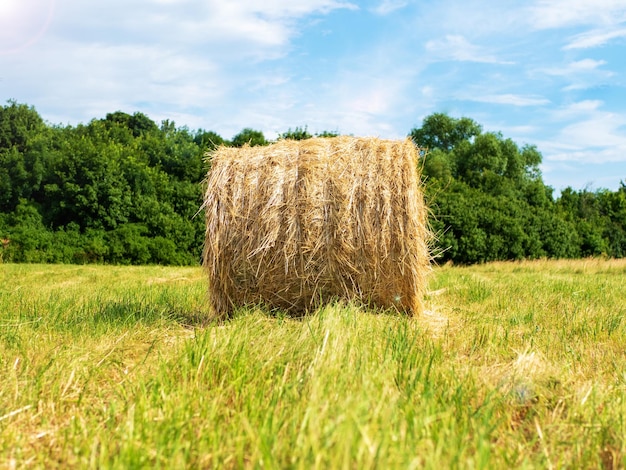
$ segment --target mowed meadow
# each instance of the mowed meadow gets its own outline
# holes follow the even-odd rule
[[[219,324],[207,321],[207,281],[201,268],[0,264],[0,468],[626,468],[626,261],[590,259],[575,261],[542,261],[435,267],[430,277],[426,314],[414,319],[392,312],[373,312],[342,304],[330,305],[301,320],[254,308],[237,311],[233,319]]]

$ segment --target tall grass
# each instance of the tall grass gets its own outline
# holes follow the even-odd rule
[[[351,305],[331,305],[301,320],[256,309],[239,310],[231,321],[220,324],[206,324],[206,282],[200,269],[191,268],[0,265],[0,467],[17,468],[446,468],[618,468],[626,466],[626,291],[626,262],[588,260],[564,262],[495,263],[475,267],[440,267],[432,274],[427,315],[414,319],[388,312],[369,313]]]

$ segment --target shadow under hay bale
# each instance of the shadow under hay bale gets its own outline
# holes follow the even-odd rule
[[[425,206],[420,186],[417,149],[411,141],[393,141],[370,138],[336,137],[295,141],[285,140],[266,147],[218,148],[212,155],[205,196],[206,225],[204,263],[209,279],[209,291],[212,315],[216,317],[230,317],[234,308],[251,304],[262,304],[299,315],[335,299],[354,300],[378,307],[393,308],[412,314],[420,314],[430,260]]]

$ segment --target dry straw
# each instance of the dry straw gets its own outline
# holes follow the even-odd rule
[[[384,308],[394,308],[412,314],[421,314],[426,275],[429,270],[428,231],[417,160],[417,150],[411,141],[393,141],[370,138],[336,137],[297,141],[285,140],[266,147],[219,148],[212,155],[205,196],[206,226],[204,265],[209,275],[209,293],[214,317],[229,317],[235,307],[254,304],[283,309],[293,314],[302,314],[332,300],[346,299]]]

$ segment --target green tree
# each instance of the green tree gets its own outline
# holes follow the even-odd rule
[[[281,134],[279,139],[304,140],[309,139],[314,136],[308,132],[307,126],[303,127],[305,128],[300,127],[296,127],[293,131],[290,127],[287,132]]]
[[[235,147],[241,147],[247,144],[251,146],[260,146],[267,145],[268,143],[265,138],[263,132],[249,128],[245,128],[232,138],[231,144]]]
[[[159,169],[178,180],[192,181],[199,183],[206,175],[204,160],[204,150],[197,145],[191,132],[185,128],[177,128],[165,121],[160,133],[140,141],[141,150],[147,154],[150,165]]]
[[[64,226],[72,222],[77,223],[83,230],[88,227],[110,229],[128,221],[131,197],[128,184],[121,170],[121,162],[126,156],[125,145],[108,139],[108,130],[101,121],[93,121],[87,126],[79,126],[75,129],[68,128],[63,130],[63,137],[51,160],[50,171],[44,186],[45,197],[41,204],[45,210],[47,221],[54,227]]]
[[[482,132],[481,126],[467,118],[457,119],[438,113],[424,119],[422,128],[412,130],[410,135],[417,145],[428,150],[421,157],[426,196],[433,213],[433,226],[438,234],[438,246],[442,259],[465,263],[482,262],[503,259],[535,258],[545,256],[570,256],[577,250],[563,244],[575,243],[576,237],[566,237],[567,231],[572,227],[553,208],[552,190],[542,182],[540,169],[541,155],[534,146],[519,146],[498,132]],[[546,235],[555,237],[549,242],[545,240]]]
[[[317,137],[326,138],[330,138],[339,136],[341,134],[337,131],[330,131],[324,130],[326,131],[319,132],[314,135]]]
[[[626,189],[623,183],[615,193],[604,189],[593,192],[586,189],[576,191],[569,187],[562,191],[561,195],[557,202],[557,208],[576,230],[579,242],[579,252],[581,256],[592,256],[605,255],[615,257],[624,257],[626,253]]]
[[[11,102],[6,107],[0,107],[0,211],[9,213],[16,209],[20,199],[30,199],[39,191],[45,171],[47,153],[47,144],[49,137],[48,129],[43,121],[34,108]]]
[[[420,128],[414,128],[409,134],[418,147],[427,149],[429,151],[436,149],[449,152],[456,147],[462,142],[466,141],[470,141],[481,133],[482,127],[472,120],[465,117],[458,119],[453,118],[444,113],[435,113],[425,118]]]
[[[105,122],[119,125],[122,129],[129,129],[134,137],[138,137],[142,135],[153,133],[158,130],[158,126],[149,118],[144,113],[137,112],[132,115],[119,111],[107,114],[104,120]]]
[[[211,131],[207,131],[200,129],[195,134],[193,137],[195,144],[204,152],[213,150],[219,147],[228,144],[220,135],[215,132]]]
[[[30,140],[44,128],[45,124],[35,109],[24,104],[19,104],[14,101],[9,101],[8,105],[0,108],[0,149],[8,149],[15,147],[20,153],[24,153],[28,148]]]
[[[41,215],[37,208],[29,201],[22,199],[19,202],[14,212],[12,212],[8,218],[8,228],[2,238],[7,241],[3,256],[4,261],[19,262],[33,262],[40,263],[49,261],[50,249],[53,244],[53,234],[47,230],[43,223]]]

